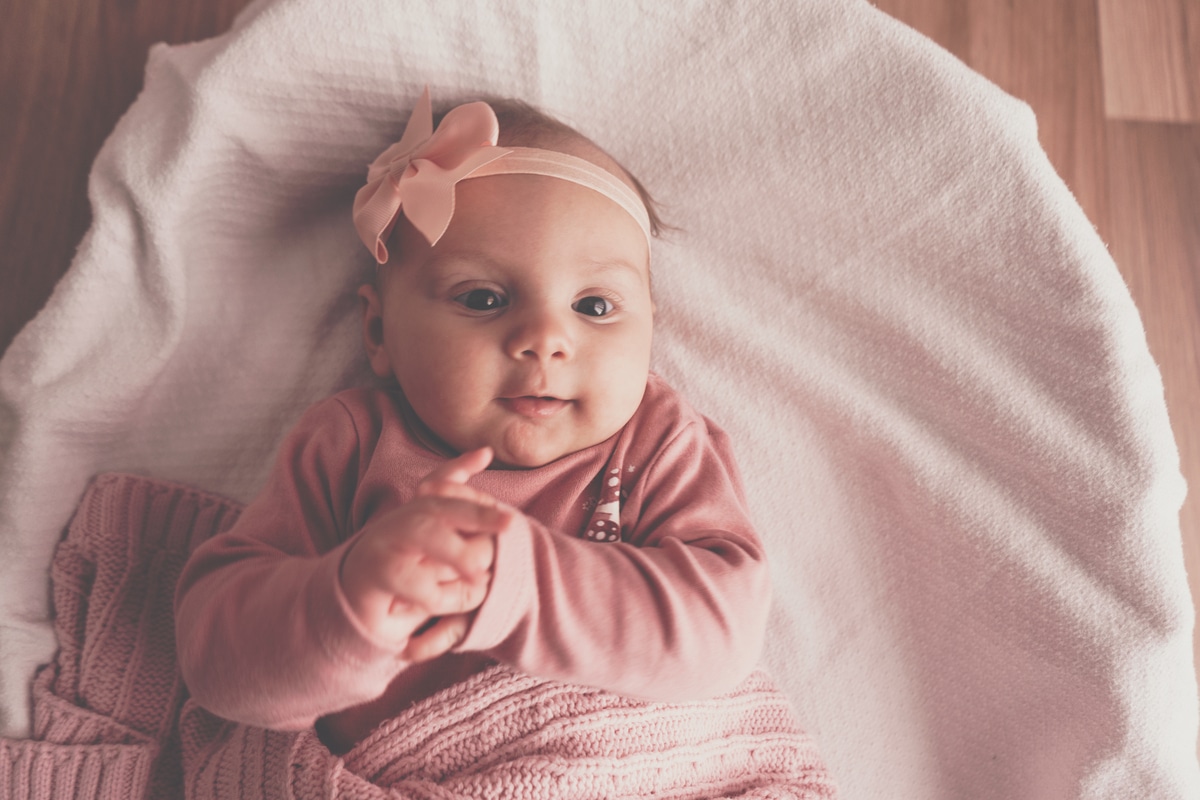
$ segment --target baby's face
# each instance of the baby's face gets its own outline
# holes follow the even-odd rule
[[[503,465],[534,468],[608,439],[630,419],[642,399],[649,367],[653,311],[649,283],[648,244],[640,226],[612,200],[590,189],[560,179],[533,175],[500,175],[463,181],[457,185],[454,216],[444,236],[432,247],[401,218],[400,259],[381,268],[390,271],[377,296],[373,287],[365,287],[367,346],[374,371],[382,377],[394,375],[416,414],[435,435],[459,453],[488,444]],[[382,332],[371,322],[373,301],[382,322]]]

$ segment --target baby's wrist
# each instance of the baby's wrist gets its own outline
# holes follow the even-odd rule
[[[345,550],[340,556],[337,574],[338,589],[349,613],[353,616],[355,622],[362,628],[370,629],[370,616],[369,590],[364,591],[364,582],[361,578],[354,554],[359,536],[348,541]]]

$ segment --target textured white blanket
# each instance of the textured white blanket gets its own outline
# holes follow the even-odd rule
[[[1135,308],[1104,246],[1039,149],[1030,110],[861,0],[750,3],[516,0],[281,0],[252,5],[229,34],[203,43],[152,50],[145,89],[98,156],[90,181],[94,225],[46,309],[23,331],[0,362],[0,716],[6,733],[26,731],[29,677],[53,651],[45,580],[52,549],[91,474],[117,469],[177,480],[245,501],[257,490],[276,442],[308,402],[365,378],[354,289],[372,267],[350,224],[349,204],[371,158],[397,136],[422,85],[444,104],[488,94],[516,96],[547,107],[602,143],[646,182],[680,230],[655,246],[653,271],[659,314],[653,367],[732,434],[773,565],[778,595],[765,664],[791,696],[847,798],[1193,798],[1200,794],[1192,622],[1176,516],[1184,493],[1160,384]]]

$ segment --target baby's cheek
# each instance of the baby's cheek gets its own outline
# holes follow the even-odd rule
[[[639,406],[643,391],[635,387],[613,385],[592,404],[592,413],[587,425],[591,440],[587,446],[604,441],[619,432],[633,416]]]

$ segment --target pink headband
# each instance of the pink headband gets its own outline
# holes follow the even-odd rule
[[[381,265],[388,260],[387,242],[402,210],[411,223],[433,245],[442,237],[453,215],[455,186],[461,180],[501,174],[535,174],[563,179],[600,192],[626,210],[644,230],[649,244],[651,233],[648,213],[639,195],[616,176],[584,159],[554,151],[525,147],[497,148],[499,125],[493,109],[483,101],[457,106],[433,129],[430,95],[426,87],[411,116],[400,141],[387,148],[369,167],[367,184],[358,191],[353,204],[353,221],[361,239]]]

